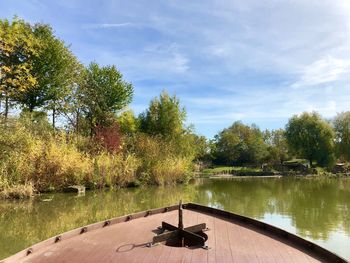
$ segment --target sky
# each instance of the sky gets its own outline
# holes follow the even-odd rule
[[[283,128],[291,116],[306,111],[318,111],[324,118],[332,118],[338,113],[350,110],[350,0],[214,0],[170,0],[166,1],[144,0],[121,1],[117,0],[0,0],[0,18],[11,18],[16,15],[32,23],[41,22],[48,23],[55,29],[55,34],[67,43],[77,58],[87,66],[92,60],[102,65],[116,65],[126,80],[134,85],[134,98],[130,107],[137,114],[146,110],[151,99],[157,96],[164,90],[178,97],[187,112],[187,124],[193,124],[197,133],[211,138],[221,130],[240,120],[246,124],[256,123],[261,129],[272,129]]]

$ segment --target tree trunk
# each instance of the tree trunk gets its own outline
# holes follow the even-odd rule
[[[55,125],[56,119],[55,121],[56,112],[55,105],[52,110],[52,124],[54,132],[55,132]]]
[[[4,117],[5,123],[7,122],[9,109],[9,99],[7,95],[5,95],[5,106]]]
[[[76,128],[76,132],[78,135],[79,131],[79,112],[77,112],[76,119],[76,126],[75,124]]]
[[[312,159],[309,159],[310,168],[312,168]]]
[[[93,117],[91,115],[90,122],[90,137],[93,137],[94,133],[93,121]]]

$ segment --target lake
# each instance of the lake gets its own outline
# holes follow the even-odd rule
[[[145,187],[113,190],[89,191],[83,196],[59,193],[53,194],[44,194],[30,200],[20,201],[0,201],[0,259],[6,257],[35,243],[47,238],[77,227],[98,221],[139,211],[175,204],[181,199],[185,202],[194,202],[222,209],[254,218],[272,224],[310,240],[350,260],[350,178],[316,178],[287,177],[283,178],[237,178],[197,179],[187,185],[183,185],[163,187]]]

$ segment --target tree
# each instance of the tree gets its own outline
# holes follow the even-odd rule
[[[348,112],[338,113],[334,120],[334,127],[336,138],[336,152],[338,157],[342,158],[347,161],[350,161],[350,112]]]
[[[185,130],[184,123],[186,116],[185,108],[181,108],[180,103],[176,96],[170,97],[167,92],[163,91],[159,97],[152,100],[148,109],[143,113],[139,116],[141,128],[143,132],[153,135],[159,135],[165,138],[172,139],[181,136]]]
[[[286,126],[286,137],[288,145],[291,151],[298,155],[299,157],[308,159],[311,167],[313,161],[317,161],[318,165],[325,166],[330,165],[334,159],[334,132],[329,123],[322,119],[320,115],[315,112],[311,113],[304,112],[301,116],[296,115],[291,118]]]
[[[11,102],[17,102],[23,92],[29,90],[37,84],[37,80],[32,71],[33,65],[33,58],[37,56],[40,48],[40,43],[34,35],[31,26],[22,20],[15,17],[10,23],[7,19],[3,20],[0,20],[0,99],[5,100],[5,107],[4,112],[5,120],[7,120],[9,109],[11,105]]]
[[[267,144],[269,154],[268,159],[273,162],[284,163],[282,162],[288,159],[288,147],[285,135],[285,131],[282,129],[279,129],[270,131],[268,130],[264,131],[263,135],[265,143]]]
[[[35,85],[21,94],[19,101],[23,106],[31,112],[36,108],[44,107],[52,111],[52,122],[54,128],[55,126],[55,120],[57,113],[64,105],[62,102],[63,98],[69,94],[73,86],[78,80],[79,75],[83,68],[76,58],[62,40],[55,37],[52,29],[49,25],[43,24],[37,24],[33,26],[33,33],[37,40],[42,44],[37,56],[32,59],[32,67],[31,71],[37,80]]]
[[[249,126],[245,125],[238,121],[231,126],[221,131],[219,134],[215,136],[216,145],[215,154],[215,158],[216,162],[221,163],[228,165],[239,164],[239,165],[247,163],[257,163],[261,161],[267,154],[267,148],[264,142],[262,134],[258,127],[254,125]]]
[[[87,110],[84,104],[84,95],[83,91],[81,87],[82,83],[81,82],[74,85],[70,90],[69,94],[63,98],[62,105],[65,105],[60,109],[60,113],[64,116],[67,121],[67,127],[74,130],[77,133],[88,130],[86,120],[84,114]],[[79,79],[81,81],[85,80],[82,75]],[[85,70],[81,73],[85,74]]]
[[[205,161],[211,161],[210,151],[210,147],[209,142],[206,138],[205,136],[201,136],[194,134],[193,133],[194,138],[194,142],[193,147],[195,148],[196,152],[196,160]]]
[[[122,133],[127,135],[131,135],[135,133],[139,130],[139,122],[137,118],[135,116],[132,110],[128,110],[123,112],[117,117],[117,122],[119,126]]]
[[[130,103],[133,95],[133,85],[123,80],[122,74],[117,70],[115,66],[107,66],[101,67],[96,63],[92,62],[86,70],[85,79],[81,88],[82,100],[86,118],[89,120],[90,124],[91,136],[93,133],[93,129],[97,126],[108,126],[113,118],[114,118],[117,111],[122,109]]]

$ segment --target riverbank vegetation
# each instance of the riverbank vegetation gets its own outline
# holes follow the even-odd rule
[[[236,122],[231,126],[220,132],[215,138],[212,149],[213,163],[217,165],[217,170],[221,166],[231,166],[229,170],[236,169],[242,166],[254,167],[266,171],[266,170],[275,171],[297,170],[304,173],[323,174],[340,173],[350,173],[349,165],[350,157],[348,153],[350,137],[350,112],[344,112],[337,115],[334,119],[328,120],[321,117],[318,113],[314,112],[309,113],[305,112],[289,119],[285,129],[271,130],[262,131],[255,125],[248,126],[240,122]]]
[[[7,198],[20,198],[33,195],[35,191],[40,192],[61,190],[70,185],[84,185],[89,188],[118,187],[143,184],[154,184],[161,185],[187,181],[192,177],[193,162],[199,155],[202,138],[196,135],[191,128],[185,126],[186,113],[176,96],[171,96],[165,92],[151,101],[148,109],[137,117],[127,107],[133,99],[133,85],[125,80],[115,66],[101,66],[94,62],[85,67],[77,59],[66,44],[55,36],[51,26],[44,24],[29,24],[15,17],[12,21],[0,20],[0,35],[1,39],[0,60],[1,77],[0,82],[0,105],[2,113],[0,117],[0,195]]]
[[[310,168],[317,166],[331,168],[335,162],[350,162],[350,113],[341,113],[332,121],[325,120],[315,112],[292,117],[284,129],[262,131],[255,125],[246,125],[239,121],[218,133],[212,141],[195,134],[193,127],[185,125],[186,119],[186,112],[177,97],[170,95],[165,91],[151,101],[148,108],[137,116],[128,107],[133,97],[134,88],[114,65],[102,66],[95,62],[83,66],[62,39],[55,36],[53,29],[47,24],[30,24],[16,17],[10,21],[5,19],[0,21],[0,196],[7,198],[20,198],[31,196],[36,192],[59,191],[70,185],[83,185],[90,188],[137,186],[143,184],[152,184],[161,185],[186,182],[193,176],[193,171],[215,165],[236,166],[242,171],[278,169],[288,160],[299,158],[308,160]]]

